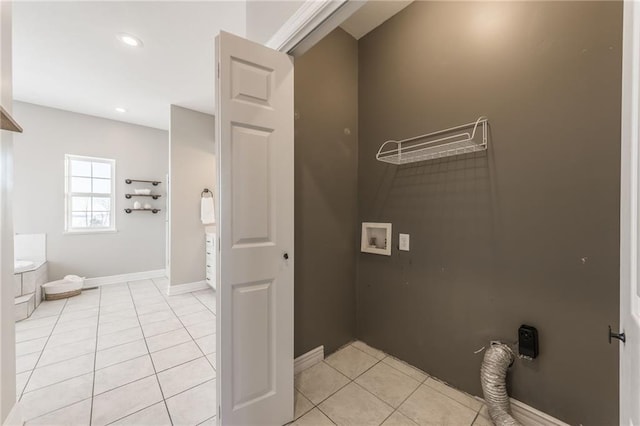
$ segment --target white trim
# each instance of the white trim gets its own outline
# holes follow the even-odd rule
[[[392,223],[381,223],[363,222],[361,232],[361,252],[382,255],[391,256],[392,234]],[[370,242],[371,237],[369,231],[374,229],[379,230],[384,230],[385,240],[385,245],[382,249],[375,246],[371,247]]]
[[[360,1],[348,0],[306,0],[299,8],[265,44],[267,47],[296,56],[301,55],[337,27],[356,11],[366,4],[367,0]]]
[[[86,230],[75,230],[65,231],[64,230],[63,235],[67,236],[72,235],[76,235],[99,234],[114,234],[120,232],[116,229],[111,229],[105,228],[103,229],[95,228],[91,230],[90,231],[88,227]]]
[[[211,288],[205,280],[201,281],[194,282],[175,285],[169,285],[167,289],[167,294],[170,296],[178,295],[200,290],[209,289]]]
[[[21,412],[20,401],[17,401],[12,408],[7,417],[3,425],[4,426],[23,426],[25,423]]]
[[[322,345],[294,359],[294,374],[298,374],[298,373],[311,367],[323,361],[324,359],[324,347]]]
[[[216,289],[215,282],[213,282],[210,280],[205,280],[205,282],[209,288],[215,291],[216,291]]]
[[[117,232],[116,223],[116,183],[116,159],[111,159],[77,155],[73,154],[65,154],[65,221],[64,234],[67,235],[77,232],[85,234],[94,233]],[[70,167],[71,161],[79,161],[106,164],[110,166],[111,175],[110,176],[111,191],[107,194],[92,192],[84,193],[71,191],[71,180],[73,176]],[[72,216],[73,214],[71,206],[73,196],[93,197],[98,198],[110,198],[109,227],[72,227]],[[93,178],[93,171],[90,178],[93,184],[93,179],[102,179],[106,180],[108,178]]]
[[[511,398],[511,409],[513,416],[525,426],[569,426],[568,424],[528,405],[515,399]]]
[[[283,25],[271,38],[265,45],[273,49],[283,52],[288,52],[292,49],[309,34],[344,4],[348,0],[341,0],[329,1],[325,0],[317,1],[305,1],[299,8]]]
[[[628,340],[637,343],[640,320],[637,315],[638,308],[638,224],[640,220],[638,206],[640,190],[639,185],[639,172],[640,106],[640,3],[625,0],[623,16],[622,88],[621,127],[620,250],[620,321],[619,330],[624,331]],[[633,364],[638,362],[639,354],[636,343],[628,346],[619,345],[619,402],[620,424],[631,424],[638,416],[637,396],[639,392],[637,378],[633,373],[636,369]]]
[[[512,398],[510,398],[511,406],[511,413],[515,419],[519,421],[524,426],[571,426],[564,422],[530,406],[522,402]],[[487,404],[484,399],[479,397],[474,397],[485,405]]]
[[[166,277],[166,270],[162,269],[159,270],[155,270],[116,275],[101,277],[89,278],[85,279],[84,288],[88,288],[92,287],[136,281],[157,278],[162,278]]]

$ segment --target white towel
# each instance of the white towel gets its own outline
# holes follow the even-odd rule
[[[213,197],[201,197],[201,220],[204,225],[211,224],[215,224],[215,217]]]

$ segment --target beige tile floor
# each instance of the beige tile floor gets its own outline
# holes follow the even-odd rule
[[[158,279],[111,285],[88,291],[71,299],[42,303],[30,319],[16,323],[17,390],[27,425],[186,425],[215,424],[215,292],[208,290],[174,296],[166,296],[166,279]],[[492,425],[481,402],[430,377],[425,373],[361,342],[354,342],[331,355],[324,361],[298,374],[295,379],[295,425],[442,425],[487,426]]]
[[[215,294],[211,289],[174,296],[166,296],[166,278],[110,285],[84,292],[79,296],[64,300],[43,302],[29,319],[16,323],[17,379],[17,393],[21,400],[22,413],[29,425],[184,425],[215,424],[216,397],[215,390],[215,326]]]
[[[421,425],[492,426],[482,402],[439,381],[419,370],[361,342],[354,342],[331,355],[322,362],[303,371],[295,377],[295,425],[381,425],[390,426],[405,425],[410,426]]]

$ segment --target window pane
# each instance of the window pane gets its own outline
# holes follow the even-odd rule
[[[71,165],[70,174],[72,176],[80,176],[91,177],[91,162],[87,161],[75,160],[70,161]]]
[[[107,212],[95,212],[92,214],[91,221],[91,227],[109,227],[110,225],[110,214]]]
[[[71,210],[76,212],[80,212],[84,211],[91,210],[91,198],[89,197],[83,197],[73,196],[72,199],[71,206]]]
[[[72,177],[71,180],[71,189],[70,187],[71,192],[91,193],[91,178],[84,178]]]
[[[111,207],[110,206],[110,198],[104,198],[100,197],[100,198],[95,197],[94,199],[93,197],[93,211],[96,212],[110,212]]]
[[[93,171],[93,177],[104,178],[111,178],[111,164],[107,163],[102,163],[94,162],[92,163]]]
[[[96,193],[108,194],[111,193],[111,180],[109,179],[93,179],[93,192]]]
[[[84,228],[88,226],[88,218],[90,217],[90,213],[82,212],[73,212],[72,214],[71,225],[72,228]]]

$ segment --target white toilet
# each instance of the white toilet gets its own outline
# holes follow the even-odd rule
[[[42,288],[44,292],[45,300],[56,300],[70,297],[78,295],[81,293],[84,283],[85,278],[74,275],[67,275],[61,280],[52,281],[42,285]]]

